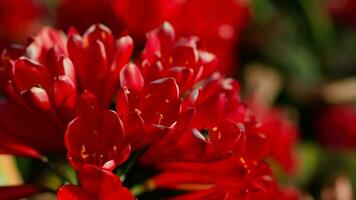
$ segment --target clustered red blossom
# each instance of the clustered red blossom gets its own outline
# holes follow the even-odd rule
[[[146,32],[151,30],[166,21],[168,21],[173,24],[179,37],[186,37],[194,35],[200,38],[202,44],[200,48],[207,49],[219,57],[220,63],[216,70],[225,73],[233,74],[236,70],[237,56],[235,55],[242,31],[245,28],[250,17],[250,12],[247,1],[241,0],[225,0],[223,4],[220,0],[138,0],[134,1],[128,0],[59,0],[52,10],[46,10],[44,1],[28,0],[13,0],[9,1],[0,1],[0,7],[0,49],[11,42],[25,41],[26,37],[45,24],[53,24],[57,27],[63,30],[67,30],[74,25],[82,34],[90,25],[99,23],[104,24],[110,28],[116,35],[126,31],[134,38],[137,45],[143,45]],[[6,41],[1,41],[4,37]]]
[[[147,41],[140,57],[132,61],[133,41],[130,36],[125,35],[116,39],[108,28],[100,24],[91,26],[82,36],[73,27],[67,35],[57,30],[46,27],[24,47],[5,50],[2,55],[1,75],[2,79],[0,88],[7,97],[0,103],[0,153],[30,157],[45,160],[45,155],[54,153],[59,154],[66,152],[68,162],[78,173],[79,185],[64,185],[58,191],[58,200],[81,199],[136,199],[129,189],[124,187],[120,179],[112,170],[119,169],[134,154],[141,153],[135,162],[142,167],[153,167],[157,172],[147,179],[144,184],[149,185],[149,190],[162,189],[171,189],[185,192],[171,199],[254,199],[265,196],[283,196],[270,167],[264,160],[271,154],[276,154],[277,144],[269,142],[279,137],[271,135],[268,124],[264,126],[241,100],[239,94],[239,83],[216,72],[218,61],[216,55],[200,49],[197,37],[176,38],[175,29],[166,21],[162,26],[147,33]],[[21,186],[17,194],[27,194],[38,190]]]

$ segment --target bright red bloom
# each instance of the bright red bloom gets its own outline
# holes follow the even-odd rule
[[[134,64],[127,65],[120,72],[121,89],[116,99],[117,111],[124,123],[130,141],[135,149],[147,147],[140,161],[145,165],[152,165],[164,172],[154,181],[163,180],[163,184],[153,183],[158,187],[180,188],[178,185],[192,184],[216,187],[224,187],[230,184],[231,190],[242,191],[253,189],[257,187],[260,192],[266,190],[264,184],[260,183],[264,176],[268,175],[268,181],[272,183],[271,172],[263,160],[269,151],[268,141],[266,135],[260,132],[257,122],[249,109],[240,101],[239,92],[239,84],[231,79],[226,79],[217,73],[212,73],[216,65],[215,55],[200,50],[194,38],[183,39],[176,41],[174,31],[168,23],[164,23],[160,28],[154,30],[147,34],[148,40],[141,59],[137,62],[138,66]],[[216,175],[206,176],[206,166],[211,166],[211,173]],[[171,179],[175,184],[164,182]],[[220,173],[226,171],[225,176]],[[235,177],[230,173],[236,173]],[[222,182],[215,182],[222,179]]]
[[[85,165],[79,172],[78,177],[80,182],[80,186],[74,185],[66,185],[61,187],[58,191],[57,196],[58,200],[110,200],[114,199],[127,200],[133,200],[135,199],[130,191],[126,188],[121,185],[121,182],[117,176],[111,172],[103,169],[100,169],[94,166],[90,165]]]
[[[58,23],[61,28],[69,28],[69,25],[73,25],[83,31],[91,24],[98,23],[102,23],[109,27],[117,33],[123,30],[122,25],[126,28],[129,34],[141,45],[144,40],[145,34],[165,21],[168,21],[175,26],[179,37],[198,36],[205,49],[214,52],[219,58],[219,71],[225,73],[232,73],[236,71],[235,67],[236,61],[235,54],[236,47],[240,39],[242,30],[246,25],[249,19],[250,12],[247,4],[242,0],[229,0],[222,2],[218,0],[154,0],[148,1],[142,0],[138,1],[122,0],[109,0],[103,1],[99,0],[79,1],[61,0],[60,7],[58,13]],[[83,13],[78,17],[78,6]]]
[[[238,42],[242,28],[246,25],[249,15],[248,7],[241,1],[232,0],[224,1],[224,3],[214,0],[203,1],[197,0],[176,1],[170,0],[143,1],[139,3],[128,0],[117,0],[116,5],[117,13],[122,19],[129,32],[137,38],[142,38],[143,34],[164,21],[169,21],[176,29],[178,36],[183,36],[187,37],[193,35],[198,36],[205,49],[216,54],[219,59],[219,66],[218,71],[231,73],[235,71],[234,67],[235,65],[234,57],[236,45]]]
[[[240,105],[237,93],[236,82],[218,79],[212,82],[200,90],[196,90],[186,97],[183,106],[181,114],[171,132],[158,143],[150,148],[143,157],[144,161],[149,163],[173,161],[211,161],[221,159],[235,154],[239,154],[243,148],[245,141],[246,134],[244,124],[238,121],[233,121],[228,118],[230,111]],[[214,113],[214,116],[209,116],[209,113]]]
[[[111,102],[115,91],[119,83],[119,76],[120,70],[129,62],[133,48],[133,40],[128,36],[122,36],[117,42],[110,30],[106,27],[100,24],[91,26],[84,34],[82,38],[79,34],[71,34],[68,40],[68,48],[69,58],[72,60],[77,72],[79,84],[82,91],[87,90],[95,95],[99,103],[105,107]]]
[[[111,170],[126,160],[130,153],[130,146],[126,141],[122,123],[117,114],[109,109],[102,109],[97,103],[94,96],[89,93],[84,93],[82,96],[82,100],[80,103],[79,114],[68,126],[65,137],[65,143],[68,151],[67,156],[72,166],[76,169],[80,169],[83,164],[91,164]]]
[[[148,84],[139,91],[135,91],[132,86],[126,85],[130,88],[124,88],[119,91],[117,98],[117,113],[123,118],[126,130],[127,130],[128,138],[134,149],[150,144],[162,138],[169,130],[171,126],[173,126],[180,110],[181,101],[179,97],[178,88],[174,79],[170,78],[165,79],[159,79]],[[127,68],[136,68],[136,66],[132,64],[127,66]],[[164,93],[161,91],[167,91]]]
[[[131,64],[122,69],[120,73],[120,80],[122,88],[119,92],[117,98],[117,111],[124,121],[129,139],[135,149],[151,143],[164,136],[174,125],[178,118],[178,115],[181,111],[182,97],[188,89],[190,91],[195,84],[209,75],[215,67],[215,56],[207,52],[199,51],[195,39],[183,39],[175,42],[174,31],[170,24],[164,23],[161,27],[149,33],[147,43],[138,66]]]
[[[2,55],[1,88],[8,98],[1,104],[0,119],[1,134],[6,142],[1,143],[0,150],[4,153],[10,153],[35,157],[39,157],[38,151],[43,153],[64,151],[63,137],[66,126],[76,115],[77,98],[80,93],[87,90],[93,93],[102,107],[109,105],[119,84],[119,73],[122,67],[126,65],[131,55],[132,49],[132,39],[126,35],[116,42],[111,33],[107,28],[101,25],[93,26],[81,37],[72,30],[69,39],[61,32],[48,28],[43,29],[26,48],[17,51],[9,50]],[[43,119],[48,120],[43,124]]]
[[[3,57],[3,72],[8,80],[3,80],[1,88],[5,93],[8,98],[1,103],[0,119],[1,135],[9,142],[2,142],[1,145],[10,146],[10,151],[5,153],[11,152],[11,149],[21,146],[27,146],[43,152],[56,151],[64,151],[63,136],[67,123],[73,118],[77,95],[77,90],[74,67],[69,59],[61,55],[56,56],[52,56],[55,51],[60,47],[59,37],[51,37],[58,33],[45,27],[38,37],[34,37],[34,42],[24,51],[28,57],[23,56],[13,61],[6,53]],[[24,152],[17,152],[16,155],[20,155],[35,156],[30,152],[25,150]],[[47,46],[52,44],[56,44],[56,50]],[[40,44],[41,48],[34,47]],[[43,119],[46,119],[46,123],[43,123]],[[43,60],[43,63],[38,62]]]
[[[185,92],[187,89],[191,89],[197,82],[211,75],[214,70],[216,69],[217,63],[215,55],[205,51],[198,49],[198,41],[195,37],[176,39],[173,27],[166,21],[162,26],[152,31],[147,34],[147,40],[140,65],[145,81],[152,81],[159,78],[170,77],[175,79],[181,92]]]
[[[247,23],[249,16],[249,11],[248,7],[243,1],[237,0],[229,0],[222,2],[218,0],[185,0],[181,1],[169,0],[159,0],[134,2],[127,0],[119,0],[114,2],[117,14],[128,29],[129,33],[136,38],[142,38],[144,34],[164,21],[169,21],[176,28],[178,37],[187,37],[193,35],[198,36],[204,47],[216,54],[219,58],[219,66],[218,71],[232,73],[235,71],[234,67],[236,63],[234,57],[236,45],[239,43],[240,33]]]
[[[20,150],[26,148],[44,153],[63,150],[63,134],[66,127],[65,146],[68,150],[67,157],[72,167],[79,171],[80,186],[63,186],[58,192],[58,199],[112,199],[120,196],[124,199],[133,199],[132,195],[123,187],[117,176],[109,172],[126,160],[130,152],[129,141],[135,150],[142,150],[144,154],[134,154],[141,156],[137,161],[142,167],[152,166],[161,173],[152,178],[155,187],[181,189],[194,196],[223,198],[228,194],[232,199],[241,198],[248,198],[256,193],[268,193],[274,184],[271,170],[264,160],[270,151],[269,139],[250,109],[240,100],[238,83],[232,79],[224,78],[220,73],[214,73],[218,61],[213,54],[201,50],[196,38],[192,37],[176,40],[174,30],[167,22],[160,27],[147,34],[148,39],[141,58],[134,63],[128,63],[133,49],[132,39],[128,36],[121,37],[117,42],[110,31],[102,25],[94,25],[81,36],[71,29],[68,40],[59,33],[48,31],[41,35],[39,41],[32,42],[25,50],[25,55],[17,59],[5,59],[9,80],[7,105],[1,111],[13,118],[1,124],[1,133],[7,140],[0,149]],[[108,109],[117,90],[116,113]],[[22,127],[27,127],[32,131],[22,135]],[[118,170],[127,176],[126,165]],[[194,188],[198,189],[197,193],[191,193]],[[18,122],[23,123],[18,127]]]
[[[68,157],[75,168],[80,169],[83,164],[88,163],[107,169],[112,169],[126,160],[130,151],[129,145],[124,138],[124,132],[119,118],[114,112],[103,108],[109,104],[119,83],[118,79],[120,70],[126,63],[131,55],[132,47],[132,41],[127,35],[116,42],[108,29],[100,25],[96,25],[87,31],[82,38],[72,30],[69,39],[61,32],[45,27],[30,43],[27,47],[16,50],[12,49],[5,51],[2,57],[1,88],[7,98],[1,102],[0,119],[0,135],[2,139],[0,146],[0,153],[4,153],[22,156],[26,156],[43,159],[42,154],[53,153],[62,153],[64,149],[64,134],[68,123],[77,116],[69,126],[66,137],[66,144],[69,150]],[[89,110],[94,104],[78,107],[83,103],[78,101],[78,95],[87,90],[93,92],[100,101],[93,111]],[[96,142],[101,139],[106,142],[98,146]],[[92,126],[83,126],[83,123],[88,123]],[[102,87],[97,89],[93,83]],[[74,65],[71,60],[76,61]]]

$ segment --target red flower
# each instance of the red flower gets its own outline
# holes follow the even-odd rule
[[[241,154],[244,147],[246,134],[244,124],[239,121],[233,121],[228,118],[230,111],[240,105],[237,93],[235,82],[227,80],[218,79],[207,85],[200,90],[193,91],[189,96],[188,94],[183,104],[182,113],[179,117],[176,124],[172,127],[172,131],[158,143],[154,145],[147,151],[143,157],[143,161],[147,163],[158,163],[170,161],[213,161],[228,157],[235,154]],[[209,113],[214,113],[214,116],[209,116]]]
[[[171,77],[175,79],[181,91],[184,92],[188,89],[190,89],[199,81],[210,76],[217,66],[216,58],[213,54],[198,49],[197,38],[192,37],[188,38],[182,38],[176,41],[175,32],[172,26],[166,21],[162,26],[152,31],[147,34],[147,42],[143,51],[141,63],[140,63],[142,71],[146,81],[152,81],[159,78],[167,77]]]
[[[235,49],[240,37],[240,33],[247,23],[249,16],[249,10],[246,4],[239,0],[229,0],[222,2],[218,0],[185,0],[181,1],[167,0],[159,0],[134,2],[127,0],[115,1],[116,13],[128,29],[129,33],[136,38],[142,38],[144,34],[164,21],[168,21],[176,27],[178,37],[186,36],[185,37],[193,35],[198,36],[205,48],[216,54],[219,58],[219,66],[218,71],[231,73],[235,72]]]
[[[127,83],[128,88],[124,88],[119,91],[117,98],[117,111],[124,121],[125,127],[127,131],[129,141],[133,145],[134,149],[150,144],[162,138],[169,130],[171,126],[173,126],[180,110],[181,101],[179,97],[179,91],[174,79],[170,78],[165,79],[159,79],[148,84],[139,91],[135,91],[134,87],[128,84]],[[136,66],[132,64],[127,66],[123,71],[132,70],[128,68],[136,68]],[[139,69],[134,69],[133,72]],[[139,70],[137,74],[140,74]],[[161,91],[167,91],[164,93]],[[126,76],[127,78],[131,76]]]
[[[277,162],[286,172],[291,173],[295,172],[297,168],[297,161],[295,149],[296,145],[298,141],[299,133],[297,126],[288,120],[288,116],[283,111],[276,108],[266,108],[259,106],[254,105],[254,110],[258,116],[262,126],[259,127],[259,131],[265,134],[269,141],[270,145],[270,149],[269,156]]]
[[[114,199],[127,200],[133,200],[135,199],[130,191],[126,188],[121,185],[121,182],[117,176],[111,172],[103,169],[100,169],[94,166],[90,165],[85,165],[79,172],[78,177],[80,181],[80,186],[72,185],[66,185],[61,187],[58,191],[57,196],[58,200],[110,200]]]
[[[155,183],[157,187],[170,187],[179,189],[178,185],[182,185],[194,183],[201,186],[232,187],[232,189],[240,192],[257,188],[262,191],[266,189],[263,184],[264,176],[268,175],[268,182],[274,183],[269,168],[262,162],[269,152],[269,146],[265,134],[259,132],[258,124],[251,112],[240,100],[238,83],[231,79],[225,79],[217,73],[212,73],[215,67],[215,56],[207,52],[200,51],[194,38],[175,41],[174,31],[168,23],[164,23],[162,27],[151,32],[147,35],[148,39],[142,58],[137,65],[133,64],[128,65],[121,70],[120,75],[121,88],[116,99],[117,111],[123,120],[131,144],[137,149],[147,147],[140,161],[144,165],[152,165],[164,172],[155,181],[159,179],[164,181],[171,180],[177,184],[159,184]],[[200,173],[206,171],[206,166],[211,166],[211,173],[216,176],[209,176]],[[227,172],[224,176],[220,175],[223,170]],[[223,178],[229,176],[234,178]],[[217,179],[223,181],[218,183]]]
[[[62,55],[54,56],[54,52],[60,52],[61,39],[58,32],[45,28],[34,40],[25,51],[28,57],[23,56],[17,59],[12,60],[9,52],[3,56],[3,75],[7,80],[2,81],[3,85],[1,87],[8,98],[1,103],[0,119],[1,135],[4,139],[0,146],[5,146],[9,151],[2,153],[11,153],[12,150],[18,150],[23,149],[23,152],[12,152],[16,155],[36,156],[31,152],[37,150],[44,152],[54,151],[57,152],[64,150],[63,140],[63,136],[67,123],[71,120],[74,115],[74,108],[76,103],[77,91],[74,66],[70,60]],[[57,48],[49,48],[54,44]],[[24,150],[32,147],[32,151]],[[42,48],[36,48],[39,44]],[[37,62],[42,60],[43,63]],[[32,57],[37,59],[34,61]]]
[[[58,15],[58,21],[59,27],[67,29],[69,25],[73,25],[83,31],[91,24],[98,23],[102,23],[111,28],[116,33],[123,31],[122,26],[126,27],[129,33],[140,45],[144,40],[144,34],[167,20],[175,26],[179,37],[187,37],[193,35],[198,36],[205,49],[211,51],[219,57],[218,71],[233,74],[236,70],[236,62],[235,51],[240,39],[242,30],[246,25],[249,19],[250,12],[247,4],[242,0],[229,0],[222,2],[218,0],[154,0],[148,1],[142,0],[138,1],[122,0],[112,0],[102,1],[98,0],[80,1],[61,0]],[[80,7],[82,12],[79,17],[77,7]]]
[[[174,124],[177,120],[178,116],[181,111],[181,97],[187,90],[191,90],[193,86],[199,81],[207,77],[211,73],[215,66],[214,61],[214,56],[206,52],[198,51],[195,40],[181,40],[176,43],[173,29],[168,23],[164,23],[161,27],[149,33],[147,44],[143,53],[142,58],[139,62],[139,67],[131,63],[120,71],[120,79],[122,88],[117,97],[117,111],[124,121],[129,139],[135,149],[156,141],[162,137],[173,128]],[[163,94],[162,91],[168,91]]]
[[[130,147],[125,138],[125,133],[123,129],[122,123],[116,113],[108,109],[101,109],[97,104],[94,97],[89,93],[83,93],[82,98],[81,107],[78,115],[68,126],[65,137],[65,143],[68,151],[67,156],[72,166],[76,169],[80,169],[83,164],[92,164],[106,169],[113,170],[118,165],[124,162],[128,157],[130,153]]]
[[[69,57],[75,66],[79,81],[81,91],[87,90],[94,94],[101,105],[105,107],[111,102],[115,91],[119,83],[119,75],[121,68],[127,64],[131,56],[131,53],[133,49],[133,40],[128,36],[124,36],[115,41],[114,37],[108,28],[100,24],[91,26],[84,34],[82,38],[79,34],[71,34],[68,40],[68,49]]]
[[[72,29],[69,39],[61,32],[48,28],[44,28],[27,47],[17,52],[10,50],[4,53],[2,57],[2,66],[1,77],[3,77],[1,88],[5,93],[8,99],[0,105],[4,108],[0,112],[0,121],[1,133],[7,142],[2,143],[0,149],[5,153],[12,153],[18,155],[39,156],[38,150],[42,153],[64,151],[63,137],[66,126],[75,116],[77,97],[81,92],[88,90],[94,94],[103,108],[110,103],[119,84],[119,73],[121,68],[126,65],[131,55],[132,49],[132,41],[130,37],[124,36],[115,42],[110,30],[101,25],[92,26],[81,38]],[[43,119],[48,120],[43,124]]]
[[[47,30],[25,50],[26,57],[4,60],[9,82],[7,103],[2,110],[4,121],[0,121],[0,133],[6,141],[0,144],[0,152],[4,149],[11,153],[26,155],[39,156],[39,152],[55,152],[63,150],[63,133],[67,127],[64,141],[68,151],[67,157],[72,167],[79,171],[80,186],[68,185],[61,188],[58,192],[58,199],[112,199],[120,196],[124,199],[133,199],[132,194],[122,187],[118,177],[110,172],[125,161],[130,153],[129,141],[135,150],[142,150],[143,154],[137,161],[142,167],[152,166],[161,173],[152,179],[155,187],[181,189],[187,192],[187,198],[202,198],[209,197],[224,198],[227,194],[231,199],[248,198],[256,193],[268,193],[274,182],[270,168],[264,161],[270,151],[269,139],[250,109],[240,100],[238,83],[214,72],[217,62],[213,54],[201,50],[196,38],[192,37],[176,40],[174,30],[167,22],[147,35],[148,39],[141,59],[127,65],[131,55],[133,46],[130,36],[121,37],[116,43],[111,31],[101,25],[94,25],[81,37],[72,28],[68,40],[59,33]],[[117,90],[116,113],[108,109]],[[131,166],[131,162],[119,169],[126,177],[126,167]],[[190,193],[195,189],[200,190],[195,193]],[[23,127],[29,128],[23,133]]]

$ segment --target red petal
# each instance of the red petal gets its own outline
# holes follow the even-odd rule
[[[96,198],[94,196],[87,192],[79,186],[71,185],[64,185],[58,190],[57,195],[57,199],[60,200],[95,200]]]
[[[51,109],[51,105],[48,94],[47,93],[44,89],[37,87],[32,87],[31,89],[22,94],[29,102],[37,108],[44,111],[48,111]]]
[[[13,70],[13,80],[17,87],[19,91],[27,90],[37,85],[44,88],[50,88],[51,82],[50,83],[50,78],[46,72],[44,67],[25,58],[21,58],[17,60],[16,59]]]
[[[41,192],[41,190],[39,187],[32,185],[21,185],[17,186],[8,186],[0,187],[0,198],[3,200],[15,200],[31,196],[32,195]]]
[[[83,164],[88,163],[96,165],[100,167],[109,167],[112,169],[126,160],[130,152],[130,147],[125,139],[125,135],[121,121],[115,112],[107,109],[103,110],[99,110],[96,112],[92,112],[89,107],[88,112],[78,117],[71,122],[68,126],[65,137],[65,143],[68,150],[68,157],[70,160],[73,167],[79,170]]]
[[[116,189],[121,186],[121,182],[117,176],[111,172],[107,170],[97,168],[96,166],[90,165],[85,165],[79,172],[78,176],[81,184],[84,189],[92,193],[102,193],[109,192]]]
[[[144,79],[141,72],[138,67],[134,64],[132,63],[130,63],[124,67],[121,71],[120,73],[120,77],[121,87],[126,87],[134,92],[139,92],[142,88],[144,85]]]
[[[117,50],[114,63],[111,68],[111,71],[116,72],[116,71],[120,71],[121,68],[129,62],[133,49],[133,41],[131,37],[129,36],[124,36],[119,39],[117,43]]]
[[[0,147],[0,154],[6,154],[18,156],[28,157],[38,159],[44,158],[43,157],[38,151],[31,147],[26,145],[19,141],[18,141],[10,136],[9,137],[9,132],[7,133],[0,133],[2,140]]]
[[[157,35],[159,39],[160,43],[161,49],[163,56],[167,55],[170,51],[173,45],[175,38],[175,31],[171,24],[169,22],[165,22],[155,31],[157,31]]]
[[[194,66],[197,64],[199,57],[198,51],[196,45],[196,41],[193,39],[187,39],[183,38],[176,43],[173,49],[172,55],[173,59],[173,61],[172,65],[175,66]]]

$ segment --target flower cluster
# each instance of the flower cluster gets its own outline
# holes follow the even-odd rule
[[[178,199],[254,199],[264,196],[273,196],[282,193],[274,180],[272,170],[264,160],[270,153],[271,140],[277,138],[268,136],[269,128],[260,124],[251,110],[241,100],[239,94],[239,83],[215,71],[218,63],[215,55],[199,48],[197,37],[176,38],[175,29],[166,21],[159,27],[147,33],[147,41],[140,58],[130,61],[133,50],[133,41],[130,36],[125,35],[116,39],[108,28],[100,24],[93,25],[82,35],[72,28],[67,35],[55,29],[45,28],[25,47],[8,49],[3,52],[1,68],[1,89],[7,98],[0,103],[0,152],[3,153],[34,158],[49,162],[46,156],[52,154],[60,155],[65,153],[72,168],[78,172],[79,185],[64,185],[58,191],[57,197],[61,200],[80,199],[136,199],[129,189],[122,184],[123,180],[128,180],[132,174],[127,172],[127,167],[133,164],[138,171],[153,167],[154,172],[140,184],[147,191],[162,189],[178,190],[184,193],[171,198]],[[21,187],[11,189],[17,191],[16,195],[37,192],[42,188]],[[114,172],[120,173],[121,179]]]
[[[120,34],[125,30],[134,38],[137,45],[144,45],[145,33],[151,30],[166,20],[173,24],[179,37],[194,35],[200,38],[201,48],[207,49],[215,54],[219,57],[220,63],[216,69],[221,72],[233,74],[236,70],[236,65],[237,60],[235,54],[242,30],[246,25],[249,19],[249,9],[247,4],[242,0],[227,0],[223,3],[218,0],[153,0],[149,1],[143,0],[138,1],[122,0],[60,0],[52,10],[46,10],[46,6],[44,2],[32,0],[15,0],[11,1],[2,1],[0,4],[1,14],[0,27],[0,43],[8,44],[12,42],[24,41],[28,34],[32,34],[44,24],[53,24],[62,30],[67,30],[74,25],[82,34],[90,25],[98,23],[104,24],[110,28],[115,35]],[[78,16],[78,8],[80,8],[80,13]],[[47,20],[39,20],[43,18]],[[1,38],[5,40],[1,42]]]

